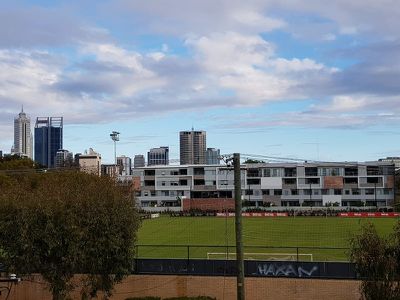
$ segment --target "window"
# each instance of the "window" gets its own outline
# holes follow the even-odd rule
[[[321,191],[322,195],[329,195],[329,189],[322,189]]]
[[[291,189],[291,195],[298,195],[298,190],[296,189]]]
[[[342,195],[342,190],[340,189],[334,189],[334,195]]]
[[[305,170],[305,175],[308,176],[318,176],[318,168],[314,167],[306,167]]]
[[[312,191],[313,190],[308,189],[304,189],[303,191],[303,195],[311,195]]]
[[[346,189],[345,191],[345,195],[350,195],[350,190]]]
[[[275,190],[274,191],[274,196],[277,196],[282,195],[282,190],[278,189],[277,189]]]
[[[270,190],[262,190],[262,195],[270,195]]]
[[[374,189],[365,189],[365,195],[374,195]]]
[[[361,194],[359,189],[358,188],[354,188],[353,190],[352,188],[352,195],[360,195]]]

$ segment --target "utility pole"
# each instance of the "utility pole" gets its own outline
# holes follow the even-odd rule
[[[236,243],[236,252],[237,274],[237,300],[244,300],[245,298],[244,270],[244,258],[243,254],[242,231],[242,211],[241,188],[241,180],[240,157],[240,153],[233,153],[234,176],[235,196],[235,221]]]

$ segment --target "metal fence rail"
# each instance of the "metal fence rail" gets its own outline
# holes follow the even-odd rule
[[[321,247],[301,246],[297,247],[291,246],[244,246],[244,258],[249,261],[253,260],[266,261],[285,261],[308,262],[349,262],[348,256],[349,248],[339,247]],[[232,245],[227,246],[219,245],[158,245],[142,244],[135,246],[135,255],[136,259],[187,259],[232,260],[236,260],[236,248]]]

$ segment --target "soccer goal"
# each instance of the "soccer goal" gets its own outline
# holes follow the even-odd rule
[[[244,253],[244,260],[255,260],[278,261],[313,261],[313,254],[303,253],[298,253],[300,254],[294,253]],[[236,252],[207,252],[207,259],[221,259],[236,260]]]

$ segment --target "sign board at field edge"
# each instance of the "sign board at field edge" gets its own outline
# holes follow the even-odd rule
[[[288,217],[288,213],[284,212],[282,213],[278,213],[274,212],[274,213],[267,212],[264,212],[260,213],[242,213],[242,216],[245,217]],[[219,217],[226,217],[226,216],[230,217],[234,217],[235,215],[235,213],[217,213],[216,216]]]
[[[339,213],[338,217],[354,217],[358,218],[363,217],[372,218],[391,217],[399,217],[400,215],[400,213],[394,212],[386,212],[388,213],[382,212],[347,212],[345,213]]]

